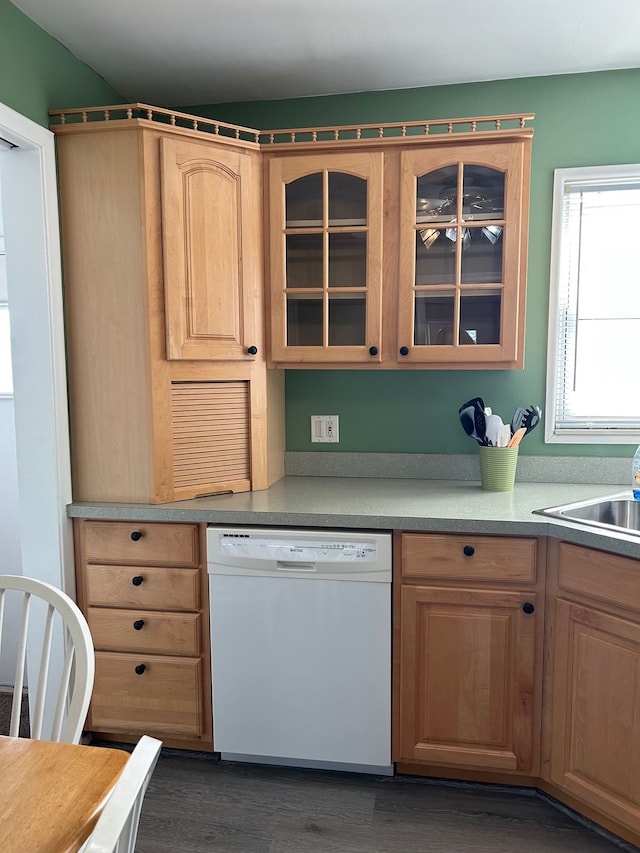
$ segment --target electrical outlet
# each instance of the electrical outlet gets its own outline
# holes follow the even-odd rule
[[[339,415],[311,415],[311,443],[339,443]]]

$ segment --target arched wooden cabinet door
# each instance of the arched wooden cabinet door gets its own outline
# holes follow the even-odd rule
[[[344,152],[340,154],[274,157],[268,164],[269,190],[271,355],[274,362],[287,364],[322,363],[376,363],[381,361],[382,284],[383,158],[382,152]]]
[[[242,151],[206,143],[163,137],[161,141],[162,223],[166,324],[167,359],[222,360],[253,360],[264,352],[256,317],[256,307],[262,291],[261,259],[261,182],[258,152]]]
[[[522,368],[523,360],[530,137],[513,141],[441,146],[401,152],[400,260],[398,298],[398,326],[399,362],[429,363],[435,366]]]

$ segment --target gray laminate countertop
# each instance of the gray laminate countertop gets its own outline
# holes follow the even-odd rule
[[[210,524],[373,529],[396,529],[450,533],[483,533],[503,535],[547,535],[640,559],[640,535],[601,532],[597,529],[532,514],[535,509],[626,492],[628,487],[615,485],[517,482],[512,492],[491,492],[482,490],[479,482],[437,480],[343,477],[287,476],[267,490],[214,496],[161,504],[135,504],[75,502],[67,507],[69,517],[109,520],[202,522]]]

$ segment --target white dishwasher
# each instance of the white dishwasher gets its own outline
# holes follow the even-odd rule
[[[214,747],[224,759],[334,769],[391,775],[391,534],[354,531],[329,531],[209,526],[207,533],[207,554],[210,590]]]

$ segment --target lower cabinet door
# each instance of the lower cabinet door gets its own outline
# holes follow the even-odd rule
[[[640,833],[640,624],[582,605],[559,599],[556,604],[555,654],[553,697],[551,781],[579,799]]]
[[[200,658],[173,657],[135,653],[96,652],[96,665],[94,685],[89,715],[90,727],[94,730],[112,732],[135,732],[170,735],[178,738],[199,737],[204,731],[202,684],[202,666]]]
[[[535,594],[526,592],[438,588],[406,585],[401,590],[401,639],[396,761],[461,766],[493,771],[516,771],[535,774],[539,765],[539,740],[535,734],[539,721],[540,688],[536,655],[536,625],[539,620]]]

